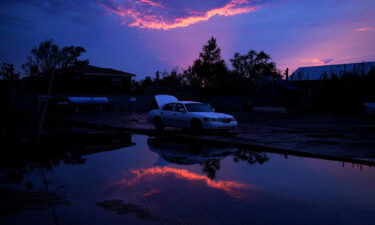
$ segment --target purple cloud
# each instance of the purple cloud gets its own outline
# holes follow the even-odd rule
[[[158,0],[128,0],[122,1],[114,0],[110,1],[104,0],[100,0],[99,3],[102,7],[115,14],[123,18],[123,23],[129,25],[127,26],[153,29],[168,30],[176,28],[185,27],[208,20],[215,16],[231,16],[253,12],[259,8],[266,1],[244,0],[209,0],[205,1],[197,0],[182,0],[178,1]]]

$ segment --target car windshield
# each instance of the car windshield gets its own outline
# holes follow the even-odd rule
[[[194,103],[188,103],[190,104],[185,104],[186,108],[188,112],[214,112],[213,108],[208,104]]]

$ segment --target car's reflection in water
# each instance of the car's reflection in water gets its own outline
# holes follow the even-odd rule
[[[262,164],[270,159],[264,152],[259,152],[246,149],[238,149],[234,147],[219,145],[208,144],[197,141],[188,143],[184,142],[177,142],[170,139],[157,137],[150,137],[147,141],[150,150],[159,154],[159,159],[156,165],[165,165],[166,162],[183,165],[192,165],[197,164],[201,165],[204,173],[211,179],[215,179],[217,171],[220,170],[222,160],[229,156],[233,156],[234,161],[245,161],[251,164],[257,163]]]
[[[200,203],[193,200],[192,195],[199,195],[201,199],[207,199],[208,203],[213,195],[226,201],[231,200],[252,201],[256,197],[257,187],[249,183],[245,183],[230,179],[216,178],[216,174],[220,170],[223,160],[228,157],[235,157],[237,150],[235,147],[215,145],[201,142],[179,142],[170,138],[150,137],[147,139],[148,149],[158,154],[157,158],[153,153],[155,160],[152,166],[133,168],[124,171],[120,180],[105,188],[105,193],[115,195],[120,192],[122,195],[131,196],[136,201],[144,202],[152,205],[156,204],[162,207],[158,202],[162,199],[168,202],[175,198],[170,196],[179,196],[181,202],[187,205],[195,205]],[[179,190],[183,190],[186,195],[182,196],[179,195]],[[165,207],[171,207],[167,203]],[[202,172],[196,171],[201,168]]]
[[[186,143],[178,142],[168,139],[164,139],[157,137],[150,137],[147,141],[150,150],[157,153],[165,160],[171,163],[186,165],[200,164],[208,160],[219,160],[235,152],[237,148],[229,147],[224,147],[216,145],[205,145],[200,142],[196,142]]]

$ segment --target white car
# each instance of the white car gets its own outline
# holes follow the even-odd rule
[[[164,127],[169,127],[190,128],[194,132],[199,132],[203,130],[221,130],[228,131],[237,128],[238,126],[237,122],[233,116],[227,114],[215,112],[213,108],[208,104],[191,101],[178,101],[176,97],[169,95],[156,95],[155,99],[158,105],[159,109],[151,110],[148,115],[148,121],[154,124],[157,130],[163,130]]]

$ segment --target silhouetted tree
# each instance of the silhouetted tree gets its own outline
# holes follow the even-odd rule
[[[201,164],[203,172],[204,173],[206,174],[209,179],[214,180],[216,176],[217,171],[220,170],[221,162],[221,160],[219,159],[209,159],[211,160],[207,160],[202,163]]]
[[[165,70],[162,74],[162,78],[159,81],[160,84],[167,85],[174,85],[179,86],[183,84],[183,80],[182,75],[181,76],[178,72],[178,68],[173,68],[171,72],[169,73],[166,71]]]
[[[80,65],[86,65],[89,63],[88,59],[84,60],[80,60],[78,59],[85,50],[83,47],[77,46],[67,46],[61,49],[56,45],[52,39],[40,43],[38,47],[33,48],[31,51],[31,55],[27,57],[26,62],[22,66],[27,75],[35,75],[39,73],[46,74],[50,74],[54,70],[66,68],[71,66]]]
[[[16,72],[15,71],[13,64],[3,63],[0,70],[0,78],[3,80],[11,80],[9,81],[19,80],[20,76],[20,74]]]
[[[268,161],[269,159],[269,158],[266,153],[262,152],[253,151],[248,149],[240,149],[233,154],[233,158],[235,162],[244,161],[245,161],[250,164],[254,164],[259,163],[257,164],[262,164]]]
[[[132,80],[132,92],[136,94],[143,94],[146,89],[154,87],[156,83],[156,79],[152,79],[150,76],[146,76],[145,78],[139,81]]]
[[[143,80],[140,81],[140,85],[142,89],[150,87],[154,82],[154,81],[150,76],[146,76]]]
[[[165,72],[156,71],[154,79],[149,76],[147,76],[143,79],[139,81],[133,81],[132,85],[133,89],[133,92],[139,94],[150,88],[154,88],[154,91],[158,90],[162,90],[163,92],[163,88],[173,86],[173,87],[177,86],[177,87],[186,85],[185,84],[185,82],[183,78],[183,75],[179,73],[177,66],[176,68],[171,69],[171,72],[163,71]]]
[[[83,47],[79,46],[65,46],[61,51],[61,59],[59,62],[58,67],[62,68],[66,68],[71,66],[82,65],[87,65],[89,64],[89,60],[88,59],[82,60],[77,59],[81,56],[81,54],[86,52],[86,51]]]
[[[213,36],[207,43],[207,44],[203,46],[202,51],[199,55],[199,58],[194,61],[193,65],[184,71],[184,76],[188,84],[194,87],[201,88],[213,88],[217,87],[220,82],[224,77],[228,75],[228,70],[224,60],[221,57],[221,49],[217,45],[216,39]]]
[[[239,53],[234,53],[234,58],[230,59],[231,62],[234,69],[233,71],[249,81],[253,84],[260,78],[264,76],[270,76],[274,78],[280,79],[281,77],[280,71],[276,68],[276,64],[272,61],[270,56],[263,51],[259,52],[259,53],[251,49],[247,54],[242,55]]]

